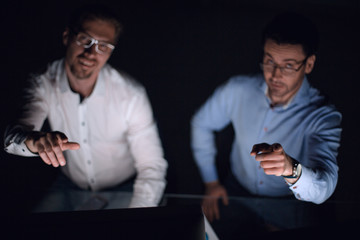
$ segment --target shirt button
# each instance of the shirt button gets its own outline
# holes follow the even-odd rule
[[[264,127],[264,132],[267,132],[268,130],[268,128],[266,127]]]
[[[81,125],[84,126],[85,126],[85,122],[81,122]]]
[[[87,143],[87,139],[85,139],[84,138],[83,143]]]
[[[95,183],[95,181],[92,177],[92,179],[90,179],[91,183]]]
[[[263,183],[263,181],[259,181],[259,184],[262,185]]]
[[[88,165],[91,165],[91,161],[89,160],[87,161]]]

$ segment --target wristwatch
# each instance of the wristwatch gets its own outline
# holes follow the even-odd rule
[[[301,164],[297,161],[293,159],[292,160],[293,168],[292,175],[284,176],[283,174],[282,177],[287,178],[298,178],[301,174]]]

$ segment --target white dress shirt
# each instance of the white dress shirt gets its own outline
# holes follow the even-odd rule
[[[27,90],[30,97],[24,112],[24,116],[20,121],[20,125],[29,126],[30,130],[39,131],[47,117],[52,130],[65,133],[69,140],[80,144],[80,150],[69,150],[64,152],[67,164],[60,170],[81,188],[96,191],[117,185],[137,174],[134,186],[134,192],[130,207],[143,207],[156,206],[159,202],[163,193],[166,183],[165,179],[167,163],[163,156],[163,152],[156,125],[154,121],[151,107],[145,90],[140,84],[118,72],[107,63],[100,72],[94,89],[91,95],[81,101],[79,94],[73,92],[70,88],[65,71],[63,60],[58,60],[49,65],[45,73],[32,79],[32,87]],[[16,134],[6,136],[7,140],[5,150],[10,153],[25,156],[39,156],[32,153],[25,147],[24,140],[16,141]]]

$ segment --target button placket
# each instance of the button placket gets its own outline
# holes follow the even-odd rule
[[[264,119],[258,138],[258,142],[263,142],[260,140],[262,140],[269,130],[269,128],[271,121],[273,118],[274,114],[274,110],[270,108],[267,112]]]
[[[87,110],[86,99],[81,105],[80,103],[79,112],[79,126],[80,138],[82,142],[81,147],[83,151],[84,157],[83,159],[87,175],[87,180],[92,189],[94,184],[96,184],[96,180],[94,172],[93,164],[92,160],[91,151],[89,144],[89,132],[88,125],[86,119],[87,114]]]
[[[269,130],[269,127],[274,115],[274,110],[270,108],[269,108],[265,115],[263,122],[263,123],[261,126],[257,142],[259,143],[263,142],[263,140]],[[264,184],[264,176],[265,174],[262,167],[260,166],[260,162],[258,162],[257,165],[257,178],[256,183],[257,193],[260,194],[263,192],[266,187],[266,184]]]

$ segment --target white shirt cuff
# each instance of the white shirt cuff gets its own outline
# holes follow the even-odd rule
[[[38,157],[39,155],[32,152],[28,149],[25,143],[25,140],[18,144],[17,144],[14,142],[9,142],[11,143],[7,146],[6,146],[4,150],[9,153],[12,154],[13,154],[26,157]]]
[[[303,166],[302,165],[302,170],[301,175],[297,182],[289,186],[289,188],[294,194],[297,199],[306,201],[310,201],[306,193],[309,191],[309,186],[311,186],[312,182],[313,173],[312,170]]]

